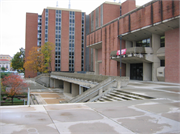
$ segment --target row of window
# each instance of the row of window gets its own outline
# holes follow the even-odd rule
[[[69,13],[69,71],[74,71],[74,47],[75,43],[74,45],[75,39],[74,41],[75,37],[75,31],[74,33],[75,29],[75,12],[71,11]]]
[[[48,42],[48,13],[49,13],[48,9],[46,9],[45,14],[45,42]]]
[[[39,48],[41,45],[41,27],[42,21],[41,23],[42,19],[42,16],[40,15],[38,15],[38,31],[37,38],[38,36],[37,45]]]
[[[56,43],[55,50],[55,71],[61,71],[61,10],[56,10],[56,23],[55,38],[55,45]]]
[[[82,37],[81,50],[82,50],[81,55],[81,71],[84,71],[84,37],[85,33],[84,32],[84,27],[85,29],[84,25],[82,25]],[[86,14],[82,13],[82,24],[84,23],[85,19],[85,15]]]
[[[151,44],[150,39],[149,37],[148,39],[144,39],[136,42],[136,47],[150,47],[150,42]],[[165,47],[165,36],[161,36],[160,39],[160,47]],[[132,45],[133,47],[133,44]]]

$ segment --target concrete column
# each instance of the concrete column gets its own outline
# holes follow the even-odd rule
[[[79,85],[79,95],[83,93],[83,87]]]
[[[153,56],[152,71],[152,81],[158,81],[157,76],[157,68],[160,67],[160,61],[158,57],[157,56],[157,51],[160,47],[160,36],[155,34],[152,34],[152,42]]]
[[[136,47],[136,41],[133,41],[133,47]]]
[[[131,48],[132,46],[132,42],[130,41],[125,41],[126,48]]]
[[[126,76],[130,78],[130,64],[128,63],[126,63]]]
[[[143,81],[151,81],[152,79],[152,64],[150,63],[143,63]]]
[[[79,95],[79,85],[75,84],[72,83],[72,97],[74,97],[78,95]]]
[[[65,81],[64,82],[64,93],[70,93],[70,83]]]
[[[98,63],[99,65],[98,60],[98,51],[99,50],[95,49],[95,74],[98,75],[99,73],[99,68]]]
[[[48,82],[46,83],[50,84],[50,87],[53,88],[54,88],[54,79],[52,78],[50,78],[50,83]],[[49,79],[49,78],[48,77],[48,79]],[[48,81],[48,80],[47,79],[47,81]]]

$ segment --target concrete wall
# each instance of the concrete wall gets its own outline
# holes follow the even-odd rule
[[[157,68],[157,77],[158,81],[165,81],[165,67],[161,67]]]
[[[79,85],[75,84],[72,83],[72,97],[74,97],[78,95],[79,95]]]
[[[143,81],[151,81],[152,79],[152,64],[150,63],[143,63]]]
[[[70,93],[70,83],[69,82],[65,82],[64,80],[64,93]]]

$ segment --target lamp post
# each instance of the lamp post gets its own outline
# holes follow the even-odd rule
[[[122,65],[121,60],[121,52],[122,40],[122,35],[119,35],[120,41],[120,78],[121,76]]]

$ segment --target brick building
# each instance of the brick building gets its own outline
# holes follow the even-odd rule
[[[50,42],[54,44],[55,44],[55,51],[52,58],[52,71],[84,71],[85,65],[84,67],[85,61],[85,52],[84,54],[85,48],[85,13],[80,11],[81,10],[66,9],[60,8],[53,8],[49,7],[45,9],[44,8],[42,15],[39,15],[35,13],[27,13],[26,16],[26,50],[25,54],[28,58],[28,54],[32,47],[37,46],[41,47],[45,42]],[[34,73],[26,70],[25,73],[25,77],[35,77],[37,74]]]
[[[179,30],[179,17],[180,13],[179,4],[180,2],[175,0],[155,0],[148,3],[140,7],[136,7],[135,0],[127,0],[120,5],[115,5],[114,10],[111,10],[110,6],[106,6],[107,3],[105,3],[93,11],[89,16],[89,22],[90,26],[89,28],[89,32],[86,38],[87,47],[94,51],[89,52],[94,56],[90,58],[91,62],[90,63],[94,70],[96,75],[97,74],[116,76],[120,75],[120,71],[122,76],[129,76],[131,80],[158,81],[173,82],[180,83],[180,58]],[[111,13],[107,15],[112,17],[111,20],[108,20],[109,17],[104,17],[109,9]],[[116,53],[121,49],[121,52],[125,51],[125,53],[120,56]],[[103,16],[103,25],[100,25],[102,20],[99,16]],[[99,10],[103,7],[103,13]],[[120,64],[121,66],[121,72],[120,69]]]
[[[56,50],[52,64],[54,69],[52,71],[93,71],[97,74],[116,76],[122,75],[123,76],[128,76],[133,80],[156,81],[175,82],[180,83],[180,58],[179,31],[180,2],[176,0],[154,0],[137,8],[135,0],[127,0],[121,4],[113,2],[105,2],[99,6],[88,15],[78,10],[54,8],[50,8],[44,9],[42,15],[27,13],[26,18],[26,55],[32,46],[41,45],[48,41],[56,44]],[[75,25],[71,27],[71,19],[74,15],[76,20],[72,20]],[[75,42],[72,46],[71,40],[73,36]],[[71,32],[70,28],[75,29],[75,31]],[[121,48],[121,57],[118,53]],[[60,14],[60,18],[55,17]],[[60,30],[61,35],[57,34]]]

